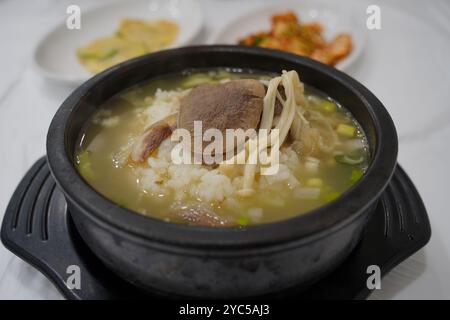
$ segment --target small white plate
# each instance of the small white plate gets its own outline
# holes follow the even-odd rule
[[[353,43],[353,49],[349,56],[348,56],[337,64],[336,68],[343,70],[349,67],[357,58],[360,55],[365,42],[364,25],[358,22],[353,15],[337,6],[329,1],[307,0],[301,1],[277,2],[277,3],[260,7],[238,17],[233,21],[229,23],[213,37],[213,42],[217,44],[237,44],[238,40],[250,34],[270,29],[271,16],[276,13],[291,11],[297,14],[300,22],[311,22],[315,21],[321,23],[324,27],[324,37],[328,40],[332,39],[338,33],[345,32],[351,35]]]
[[[90,78],[92,74],[83,67],[79,62],[76,55],[76,50],[80,47],[99,37],[112,35],[117,28],[120,20],[124,18],[133,18],[150,20],[159,19],[166,19],[177,23],[180,31],[176,40],[168,48],[183,46],[191,42],[200,31],[203,21],[202,12],[197,0],[132,0],[113,3],[85,11],[81,7],[81,29],[68,30],[65,21],[45,35],[36,47],[34,54],[34,61],[38,71],[46,78],[72,84],[79,84]]]

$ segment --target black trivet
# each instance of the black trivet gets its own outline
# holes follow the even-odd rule
[[[11,199],[4,216],[1,232],[1,240],[9,250],[34,266],[49,278],[67,299],[72,299],[172,298],[158,294],[144,293],[119,278],[103,265],[85,244],[75,230],[68,211],[64,197],[50,174],[45,157],[35,163],[19,184]],[[362,239],[351,255],[335,271],[306,290],[293,288],[282,293],[274,294],[264,298],[353,299],[363,299],[371,293],[366,284],[368,276],[367,268],[370,264],[379,266],[383,275],[425,245],[430,239],[431,231],[426,210],[417,191],[403,169],[399,165],[390,184],[381,197],[375,212],[368,224]],[[71,265],[79,266],[81,274],[81,289],[71,289],[66,286],[65,281],[69,276],[67,268]]]

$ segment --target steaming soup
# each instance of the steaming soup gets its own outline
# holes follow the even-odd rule
[[[206,226],[243,226],[286,219],[306,212],[334,200],[361,178],[368,166],[369,156],[366,138],[360,126],[348,111],[336,101],[311,87],[304,87],[294,70],[279,75],[223,69],[207,69],[169,75],[143,83],[119,93],[101,106],[85,125],[80,135],[75,157],[78,170],[84,179],[96,190],[117,204],[144,215],[172,222]],[[181,128],[192,133],[193,120],[201,120],[204,128],[259,130],[265,128],[270,132],[277,132],[280,146],[267,141],[254,148],[249,137],[240,143],[242,147],[228,150],[221,163],[176,164],[173,160],[172,150],[179,143],[173,139],[174,132]],[[275,174],[262,175],[262,170],[267,168],[267,164],[260,163],[226,164],[225,160],[233,160],[242,152],[244,161],[257,148],[263,149],[270,155],[273,150],[278,151],[278,169]]]

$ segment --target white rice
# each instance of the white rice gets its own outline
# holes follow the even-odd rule
[[[180,99],[187,94],[190,90],[180,91],[179,90],[173,91],[164,91],[160,89],[157,89],[154,99],[153,103],[144,111],[146,116],[148,117],[148,125],[158,121],[174,113],[178,112],[180,105]]]
[[[237,192],[242,187],[242,175],[235,172],[225,173],[200,165],[178,165],[171,162],[171,151],[175,144],[168,138],[160,146],[156,154],[148,158],[148,167],[135,168],[140,188],[146,192],[158,196],[173,195],[176,201],[192,201],[192,199],[219,204],[230,209],[240,207]],[[284,206],[285,188],[279,188],[281,183],[293,190],[301,185],[292,171],[299,166],[299,159],[297,153],[290,148],[284,148],[280,155],[280,163],[278,173],[274,175],[264,176],[258,176],[255,185],[256,192],[261,189],[270,190],[273,205]],[[143,111],[147,119],[147,126],[179,110],[180,100],[188,91],[163,91],[158,89],[152,103]],[[248,214],[256,221],[262,218],[262,209],[252,207]],[[236,165],[236,169],[242,171],[242,165]]]

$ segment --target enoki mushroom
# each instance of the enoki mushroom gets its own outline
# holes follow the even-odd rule
[[[267,92],[263,101],[263,111],[259,129],[267,129],[267,135],[264,135],[255,143],[254,139],[258,139],[258,137],[251,138],[246,143],[245,147],[237,155],[220,165],[225,166],[230,163],[234,164],[236,158],[240,157],[242,152],[248,152],[244,171],[242,188],[237,192],[241,196],[251,196],[254,192],[253,185],[257,171],[260,167],[259,156],[262,152],[271,149],[270,154],[268,151],[268,157],[271,157],[274,148],[279,149],[287,137],[290,131],[294,138],[300,134],[302,126],[309,126],[308,122],[303,115],[303,105],[305,104],[304,87],[300,80],[297,71],[283,71],[282,75],[274,78],[269,81]],[[274,116],[275,105],[277,98],[282,105],[282,112],[276,122]],[[283,86],[286,98],[283,99],[278,89],[281,84]]]

